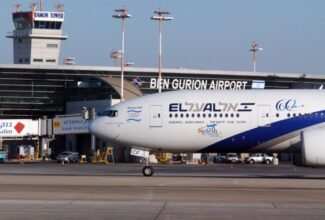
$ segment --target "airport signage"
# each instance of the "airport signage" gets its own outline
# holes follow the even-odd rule
[[[160,82],[161,88],[165,90],[243,90],[248,89],[249,82],[248,81],[238,80],[223,80],[201,79],[191,79],[171,78],[163,78]],[[156,78],[151,78],[150,81],[150,89],[158,89],[159,85],[159,80]]]
[[[35,136],[39,134],[39,121],[37,120],[21,120],[8,119],[4,120],[0,120],[0,137],[11,137],[15,138],[16,137],[20,137]]]
[[[71,117],[57,118],[53,119],[53,134],[56,135],[75,134],[89,133],[88,127],[89,125],[89,121],[82,118],[82,116],[75,116]]]
[[[62,12],[49,12],[39,11],[35,11],[34,14],[34,20],[37,21],[56,21],[63,22],[64,20],[64,13]]]

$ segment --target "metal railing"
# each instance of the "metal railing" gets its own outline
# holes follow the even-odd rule
[[[35,38],[53,38],[66,39],[68,38],[68,34],[64,32],[58,33],[45,34],[43,33],[33,33],[36,31],[30,30],[27,30],[23,31],[19,31],[11,32],[7,32],[6,37],[9,38],[24,38],[28,37]]]

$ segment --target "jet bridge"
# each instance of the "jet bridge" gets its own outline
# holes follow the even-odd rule
[[[4,141],[8,142],[12,141],[29,140],[34,140],[38,141],[38,146],[41,146],[42,152],[45,152],[48,148],[49,142],[53,140],[52,125],[52,120],[45,117],[37,120],[25,119],[4,119],[0,120],[0,150],[3,149],[2,143]],[[39,153],[39,149],[36,149],[37,153]]]
[[[2,142],[5,141],[7,142],[23,140],[33,140],[38,141],[38,145],[41,147],[41,152],[47,152],[49,147],[49,143],[53,140],[55,136],[61,135],[76,134],[84,134],[88,133],[88,126],[89,122],[88,120],[84,120],[81,114],[75,114],[73,115],[65,115],[57,116],[53,119],[49,119],[45,117],[37,120],[25,119],[4,119],[0,120],[0,151],[2,148]],[[37,149],[38,152],[40,149]]]
[[[1,119],[0,122],[0,138],[3,140],[38,140],[45,137],[49,138],[53,136],[52,121],[52,119],[48,119],[45,117],[37,120],[27,119]]]

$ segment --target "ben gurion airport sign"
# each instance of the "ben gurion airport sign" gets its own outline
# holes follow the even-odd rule
[[[182,89],[187,90],[234,90],[257,89],[265,89],[265,81],[261,80],[246,81],[244,80],[224,80],[202,79],[190,79],[168,78],[162,78],[161,81],[161,88],[165,90],[178,90]],[[156,78],[151,78],[149,83],[141,80],[138,76],[136,79],[133,79],[132,83],[136,85],[137,87],[141,87],[145,88],[144,84],[149,84],[149,89],[157,89],[159,85],[159,80]]]

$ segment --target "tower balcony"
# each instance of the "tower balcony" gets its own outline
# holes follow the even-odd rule
[[[68,38],[68,34],[60,30],[55,30],[37,29],[33,29],[31,30],[17,30],[13,32],[8,32],[6,35],[7,38],[30,38],[49,39],[54,39],[65,40]]]

